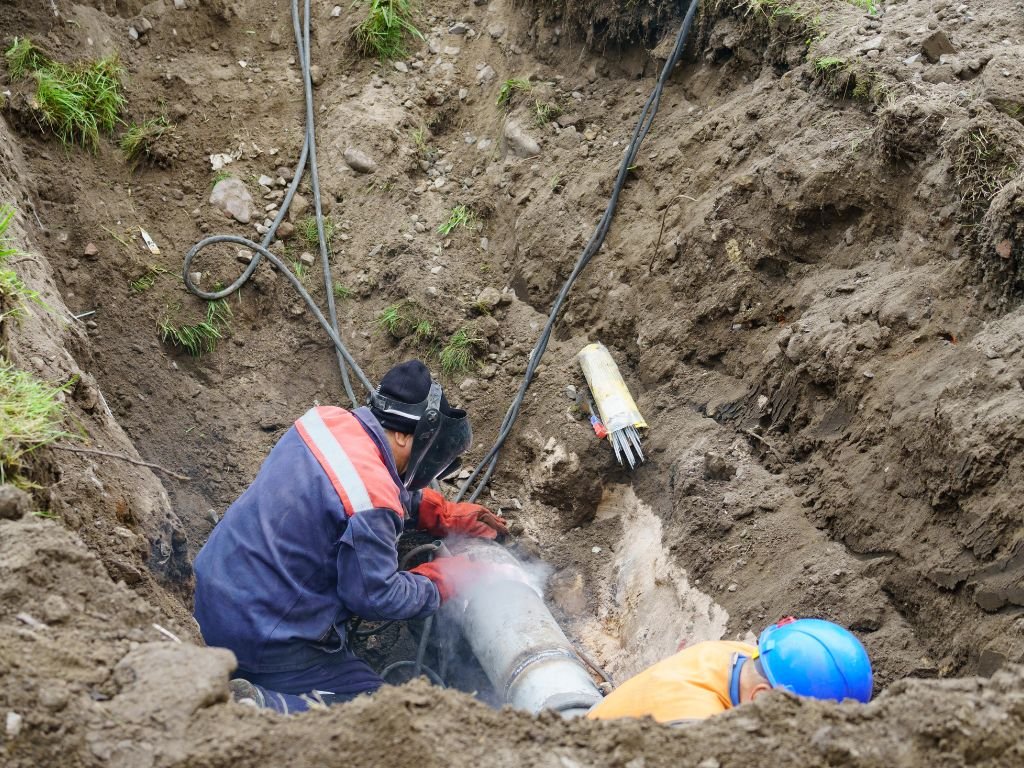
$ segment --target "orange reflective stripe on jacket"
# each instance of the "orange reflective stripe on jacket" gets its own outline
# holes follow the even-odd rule
[[[651,717],[661,723],[705,718],[731,708],[729,688],[733,657],[738,653],[751,658],[756,652],[756,646],[732,641],[710,641],[696,644],[652,666],[620,685],[591,710],[586,717],[593,719],[606,719]]]
[[[348,410],[331,406],[313,407],[296,422],[297,431],[314,455],[338,494],[349,516],[368,509],[379,508],[391,509],[401,516],[403,509],[398,489],[374,441],[355,417]]]

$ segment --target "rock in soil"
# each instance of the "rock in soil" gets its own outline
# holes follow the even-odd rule
[[[253,198],[244,182],[234,177],[229,177],[221,180],[214,186],[209,199],[209,203],[217,207],[240,223],[249,223],[253,213]]]

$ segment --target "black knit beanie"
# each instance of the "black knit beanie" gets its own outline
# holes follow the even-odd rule
[[[425,364],[419,360],[414,359],[398,364],[388,371],[381,380],[377,390],[379,394],[399,402],[411,405],[419,404],[426,399],[431,385],[431,378],[429,370]],[[371,410],[383,428],[402,433],[411,434],[416,431],[417,421],[397,414],[383,412],[371,405]],[[445,397],[442,393],[441,412],[447,415],[453,413]]]

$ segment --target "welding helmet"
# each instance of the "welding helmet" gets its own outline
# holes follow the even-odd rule
[[[828,621],[817,619],[794,619],[790,617],[765,629],[758,638],[758,657],[766,676],[772,687],[787,690],[797,695],[819,699],[834,700],[854,699],[864,703],[870,700],[873,684],[871,664],[866,651],[858,639],[846,629]]]
[[[461,463],[460,457],[471,445],[472,433],[467,413],[463,410],[450,407],[444,397],[442,389],[438,383],[431,381],[426,398],[417,404],[408,404],[384,395],[379,391],[372,394],[370,400],[371,409],[382,416],[383,420],[398,419],[405,423],[414,423],[415,427],[411,432],[413,440],[409,462],[403,474],[403,482],[410,491],[420,490],[428,486],[431,481],[447,476],[457,470]]]

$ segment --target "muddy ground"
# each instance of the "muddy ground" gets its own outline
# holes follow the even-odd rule
[[[1020,309],[1024,252],[1024,10],[1012,2],[950,4],[907,0],[871,12],[848,4],[704,3],[686,56],[667,86],[658,117],[631,173],[608,241],[576,285],[486,498],[518,524],[520,548],[553,565],[550,602],[571,636],[620,680],[688,642],[746,636],[786,613],[827,617],[854,628],[874,658],[880,699],[865,709],[774,699],[683,733],[641,724],[571,724],[490,711],[462,696],[413,687],[289,722],[224,704],[230,658],[189,644],[200,640],[189,615],[192,556],[282,432],[313,403],[345,403],[330,345],[285,281],[266,266],[233,298],[228,338],[198,360],[160,340],[160,322],[195,322],[205,310],[177,278],[185,250],[208,233],[257,234],[210,205],[211,155],[226,152],[260,208],[271,204],[301,147],[303,104],[287,2],[93,3],[0,3],[3,42],[25,35],[65,62],[118,52],[127,68],[128,118],[167,117],[177,128],[155,160],[133,169],[109,139],[94,153],[64,149],[39,130],[23,85],[6,84],[0,190],[19,210],[20,274],[44,292],[49,308],[3,326],[6,356],[56,383],[80,374],[68,407],[93,447],[140,457],[192,478],[186,482],[108,457],[40,451],[33,504],[59,520],[1,522],[0,705],[8,714],[5,758],[23,766],[60,753],[70,765],[247,765],[271,759],[308,764],[354,750],[372,764],[410,759],[429,764],[732,765],[782,753],[812,765],[1016,764],[1020,759],[1020,661],[1024,661],[1021,513],[1024,315]],[[399,66],[360,57],[349,40],[359,9],[313,2],[321,185],[336,228],[332,259],[343,337],[372,380],[411,354],[436,364],[436,347],[464,326],[478,339],[478,367],[441,380],[474,415],[474,459],[488,450],[554,297],[604,208],[622,151],[679,17],[677,8],[652,4],[463,4],[443,1],[420,10],[425,37]],[[574,354],[591,340],[611,348],[648,422],[648,462],[632,474],[620,468],[565,393],[582,382]],[[204,251],[197,262],[204,288],[230,281],[243,269],[233,248]],[[431,325],[433,340],[382,329],[380,314],[394,304]],[[477,211],[480,226],[440,235],[437,228],[457,204]],[[274,248],[290,262],[314,250],[293,233]],[[529,77],[506,111],[495,104],[501,82]],[[371,158],[372,173],[355,172],[343,157],[353,147]],[[538,122],[536,103],[558,104],[561,116]],[[139,225],[160,244],[160,257],[142,250]],[[325,294],[317,267],[304,280],[321,302]],[[540,151],[514,136],[517,123]]]

